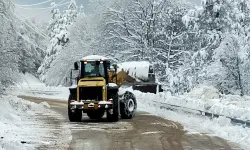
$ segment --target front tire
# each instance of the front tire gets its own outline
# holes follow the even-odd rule
[[[120,111],[121,115],[122,120],[123,119],[132,119],[135,115],[135,113],[137,109],[137,102],[135,97],[134,94],[133,94],[130,92],[126,92],[124,95],[123,103],[122,101],[120,105],[121,105]]]
[[[70,108],[70,102],[71,100],[75,100],[75,96],[71,94],[69,95],[68,104],[68,117],[70,122],[81,122],[82,116],[82,111],[81,110],[77,110],[77,109],[73,112]]]
[[[110,97],[113,99],[113,103],[112,108],[113,112],[111,113],[109,109],[107,112],[107,120],[113,122],[117,122],[119,119],[119,102],[118,95],[117,93],[112,96]]]

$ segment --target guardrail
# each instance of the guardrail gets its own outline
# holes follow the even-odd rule
[[[219,114],[215,114],[213,113],[200,110],[194,109],[189,108],[175,105],[165,103],[154,101],[152,101],[156,104],[159,104],[161,109],[163,108],[168,110],[175,111],[181,111],[186,113],[193,114],[197,115],[204,116],[212,118],[217,118],[221,116],[221,117],[225,117],[231,120],[232,123],[236,125],[243,125],[247,127],[250,127],[250,120],[243,120]]]

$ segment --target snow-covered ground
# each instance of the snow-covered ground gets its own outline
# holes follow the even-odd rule
[[[250,98],[246,96],[247,97],[242,97],[234,95],[220,95],[218,91],[214,87],[203,86],[193,90],[193,91],[187,94],[180,96],[172,96],[168,93],[150,94],[152,93],[142,93],[139,91],[133,91],[132,88],[121,90],[129,90],[135,94],[138,102],[138,110],[148,112],[154,115],[160,116],[170,120],[180,122],[188,133],[204,133],[208,134],[212,136],[218,136],[231,141],[239,144],[245,149],[250,149],[250,128],[238,125],[233,125],[229,119],[225,117],[222,117],[211,119],[207,117],[191,114],[187,114],[181,111],[176,112],[160,107],[163,105],[160,103],[165,103],[193,109],[201,110],[212,113],[245,120],[249,120],[250,116],[250,108],[249,110],[250,102]]]
[[[248,106],[250,106],[250,98],[246,96],[242,97],[234,95],[221,95],[215,88],[207,86],[202,86],[195,89],[191,92],[187,94],[179,96],[172,96],[171,94],[167,93],[152,94],[148,93],[142,93],[138,91],[134,91],[130,88],[125,89],[121,89],[121,91],[126,90],[132,91],[137,97],[139,111],[145,111],[155,115],[163,117],[167,119],[173,120],[181,123],[189,133],[204,133],[209,134],[212,136],[218,136],[231,141],[239,144],[246,149],[250,149],[250,131],[248,127],[236,125],[231,124],[230,119],[222,117],[211,119],[207,117],[194,115],[192,114],[187,114],[183,112],[176,112],[165,109],[161,107],[161,103],[165,103],[204,111],[227,116],[244,120],[250,120],[250,110]],[[23,83],[18,86],[20,92],[17,94],[21,94],[39,97],[56,99],[67,100],[69,92],[67,87],[47,87],[34,77],[28,74],[23,76],[23,79],[27,81],[26,83]]]
[[[67,100],[69,95],[69,88],[67,87],[58,86],[58,87],[47,86],[35,77],[33,75],[26,73],[28,74],[22,75],[21,74],[21,78],[23,82],[19,83],[16,87],[13,88],[17,88],[18,94],[19,95],[31,96],[44,98],[59,99],[63,100]]]
[[[4,95],[0,96],[0,103],[1,101],[0,110],[0,150],[18,149],[26,150],[35,149],[42,145],[48,145],[46,146],[55,145],[59,145],[62,147],[66,146],[71,139],[71,134],[66,124],[62,124],[60,127],[63,132],[59,133],[64,138],[60,139],[54,139],[53,136],[54,136],[50,129],[48,124],[45,125],[42,120],[42,116],[48,117],[52,115],[62,117],[56,113],[50,110],[50,105],[45,102],[38,104],[32,102],[26,101],[17,97],[21,93],[26,93],[30,87],[29,88],[28,84],[32,84],[37,87],[39,84],[42,85],[38,80],[31,75],[25,75],[26,79],[30,81],[29,82],[21,80],[18,88],[16,87],[9,88]],[[68,137],[69,139],[65,138],[64,136]],[[49,128],[45,128],[45,126]]]
[[[17,149],[21,147],[26,147],[25,143],[23,146],[22,141],[26,141],[26,138],[24,138],[25,133],[36,134],[34,133],[36,132],[29,129],[22,125],[26,123],[23,120],[35,114],[36,110],[46,111],[47,109],[46,110],[47,105],[41,104],[34,104],[27,102],[21,100],[14,96],[2,96],[4,97],[0,97],[1,102],[0,109],[0,129],[1,127],[0,134],[0,148],[5,149]],[[18,134],[21,131],[23,131],[22,135]],[[31,136],[33,135],[28,135]],[[35,139],[38,140],[40,139]]]
[[[242,97],[237,95],[225,95],[219,94],[218,90],[212,87],[206,86],[202,86],[195,89],[189,93],[179,96],[173,96],[169,93],[149,94],[151,93],[142,93],[135,91],[132,92],[137,93],[137,97],[144,100],[145,101],[149,100],[150,102],[157,103],[164,103],[188,108],[192,109],[199,110],[211,113],[230,117],[246,121],[250,120],[250,97],[246,96]]]
[[[182,112],[176,112],[160,108],[160,105],[156,106],[152,103],[148,101],[146,102],[141,99],[141,98],[137,100],[139,101],[138,105],[140,105],[139,110],[142,110],[158,116],[160,116],[170,120],[176,121],[182,124],[187,132],[187,134],[197,134],[201,133],[206,134],[212,136],[217,136],[235,143],[239,144],[242,148],[246,149],[250,149],[250,129],[240,126],[235,126],[230,123],[230,120],[223,117],[219,118],[210,119],[206,117],[193,115],[184,113]]]

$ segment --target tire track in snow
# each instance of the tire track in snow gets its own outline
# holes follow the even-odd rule
[[[241,149],[234,144],[217,137],[210,136],[203,134],[188,134],[184,131],[182,126],[178,123],[160,118],[143,112],[138,112],[134,119],[130,120],[122,120],[118,122],[114,123],[107,122],[104,120],[98,121],[94,121],[86,118],[88,117],[84,115],[82,122],[76,123],[70,123],[67,118],[67,104],[63,101],[59,102],[58,100],[46,100],[46,99],[30,97],[31,98],[26,97],[25,99],[40,103],[40,102],[47,101],[51,106],[53,110],[60,114],[54,116],[58,118],[57,121],[53,120],[53,115],[52,114],[52,119],[43,114],[47,119],[49,124],[57,124],[51,127],[52,132],[58,133],[58,130],[52,130],[54,129],[60,129],[60,127],[56,128],[56,126],[65,125],[71,130],[72,136],[72,140],[70,144],[69,149],[124,149],[132,150],[137,149],[142,149],[146,150],[155,149],[163,150],[168,149],[186,150],[197,149],[218,149],[237,150]],[[52,145],[51,147],[45,146],[40,147],[40,149],[63,149]],[[54,136],[60,137],[60,134]],[[59,120],[62,124],[58,123]]]
[[[47,149],[45,150],[52,149],[68,149],[71,139],[72,139],[71,132],[67,123],[61,121],[65,119],[62,115],[61,115],[53,111],[49,111],[45,113],[37,113],[33,116],[29,118],[26,118],[22,120],[24,127],[22,131],[20,131],[21,130],[15,132],[24,143],[23,144],[27,147],[31,149]],[[29,133],[23,131],[33,131]]]

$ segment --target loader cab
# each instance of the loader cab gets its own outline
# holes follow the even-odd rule
[[[79,70],[79,76],[78,80],[85,78],[91,79],[92,78],[98,78],[103,77],[106,81],[107,84],[109,80],[109,73],[108,71],[110,67],[110,62],[108,59],[108,58],[96,55],[91,55],[86,57],[85,57],[80,60],[80,64],[79,62],[77,62],[74,64],[75,70]]]

